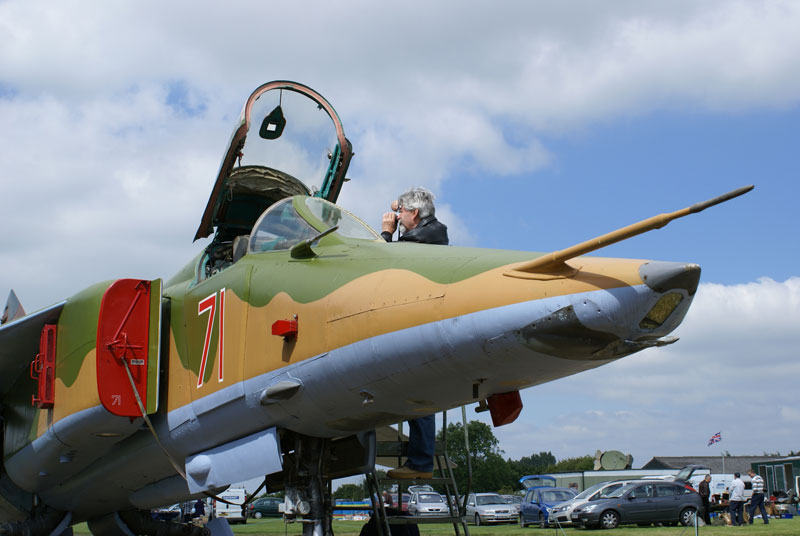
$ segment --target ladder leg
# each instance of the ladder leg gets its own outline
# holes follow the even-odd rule
[[[379,480],[376,473],[367,474],[372,501],[378,500],[378,504],[373,504],[373,514],[376,518],[379,536],[391,536],[390,526],[395,524],[414,525],[435,523],[452,524],[456,536],[470,536],[465,516],[464,505],[459,504],[457,486],[453,469],[447,454],[447,417],[446,410],[443,414],[443,428],[441,436],[436,442],[434,457],[434,469],[438,469],[438,478],[405,480],[401,479],[393,479]],[[404,488],[412,484],[416,485],[424,483],[444,488],[444,495],[447,505],[446,511],[448,515],[435,518],[403,515],[399,518],[393,515],[389,517],[383,506],[383,502],[380,496],[380,486],[390,484],[397,487],[397,508],[402,512]],[[376,457],[397,457],[399,465],[407,451],[408,441],[380,441],[376,446]]]
[[[375,518],[376,529],[379,536],[390,536],[390,530],[388,522],[388,517],[383,502],[377,477],[375,473],[370,473],[366,475],[367,488],[370,494],[370,498],[372,505],[373,514]]]

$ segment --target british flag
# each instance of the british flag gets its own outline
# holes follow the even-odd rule
[[[717,432],[716,434],[712,435],[708,442],[708,446],[714,445],[713,444],[721,441],[721,432]]]

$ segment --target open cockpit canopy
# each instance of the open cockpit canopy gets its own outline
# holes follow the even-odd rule
[[[309,87],[294,82],[276,81],[265,84],[254,91],[246,102],[222,162],[216,181],[194,240],[210,236],[216,227],[215,241],[231,241],[236,237],[250,232],[259,216],[273,203],[295,195],[309,195],[335,202],[340,192],[352,153],[351,144],[346,138],[338,115],[326,99]]]

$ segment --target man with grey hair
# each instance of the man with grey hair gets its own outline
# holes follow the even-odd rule
[[[381,235],[387,242],[391,242],[399,223],[401,233],[397,241],[406,241],[431,244],[447,245],[449,243],[446,226],[437,220],[435,216],[434,196],[427,188],[415,187],[402,194],[391,204],[392,212],[387,212],[383,214]]]
[[[392,242],[393,235],[399,225],[401,232],[398,241],[445,245],[449,244],[446,226],[435,218],[434,195],[425,188],[417,187],[409,190],[398,197],[391,205],[392,212],[384,213],[382,220],[382,237],[388,242]],[[432,478],[433,460],[435,449],[435,418],[433,414],[409,421],[409,439],[406,463],[401,467],[388,471],[387,478],[406,479]]]

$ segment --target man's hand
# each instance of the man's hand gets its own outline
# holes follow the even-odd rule
[[[395,212],[387,212],[383,214],[382,221],[382,232],[388,232],[392,234],[396,231],[397,227],[397,223],[398,217]]]

